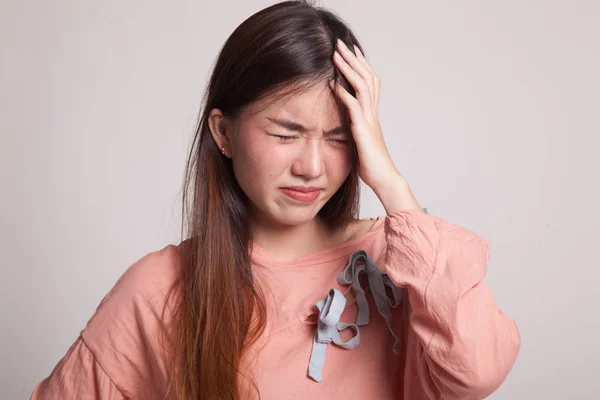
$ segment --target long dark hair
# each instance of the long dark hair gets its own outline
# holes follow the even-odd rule
[[[182,238],[189,238],[181,244],[182,254],[181,269],[166,299],[177,293],[177,301],[172,310],[170,342],[163,341],[165,364],[169,373],[169,386],[167,391],[181,400],[204,399],[239,399],[243,396],[240,389],[242,376],[258,392],[256,382],[243,370],[241,360],[246,351],[262,334],[266,318],[265,298],[253,280],[249,251],[251,240],[249,200],[236,181],[231,160],[222,155],[209,130],[208,115],[213,108],[220,109],[226,117],[236,118],[244,107],[264,101],[275,101],[283,96],[296,94],[318,83],[333,79],[338,81],[354,96],[355,91],[333,64],[332,59],[338,37],[348,45],[362,47],[348,26],[336,14],[305,1],[284,1],[264,9],[251,16],[235,29],[222,48],[215,65],[206,91],[184,178]],[[359,191],[356,152],[354,148],[353,167],[346,181],[317,214],[329,228],[344,226],[358,217]],[[344,123],[349,123],[347,111],[338,100]]]

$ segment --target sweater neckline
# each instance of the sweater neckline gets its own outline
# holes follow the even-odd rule
[[[262,264],[267,264],[274,267],[288,268],[299,267],[310,265],[316,265],[330,262],[337,259],[350,255],[360,247],[374,239],[379,231],[383,229],[385,216],[380,216],[376,218],[375,222],[367,232],[358,235],[338,245],[311,253],[291,261],[283,261],[278,259],[258,244],[251,242],[251,259]]]

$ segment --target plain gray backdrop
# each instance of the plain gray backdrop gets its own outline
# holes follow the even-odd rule
[[[493,399],[600,399],[600,303],[598,299],[600,230],[598,138],[600,131],[600,2],[592,0],[425,1],[327,1],[319,3],[339,13],[355,30],[375,71],[382,79],[380,117],[387,143],[401,173],[406,176],[419,202],[433,214],[477,232],[491,244],[491,259],[486,280],[502,309],[517,321],[523,343],[516,365]],[[128,1],[4,0],[0,1],[0,313],[0,399],[27,399],[37,382],[46,377],[75,340],[101,300],[125,269],[142,255],[179,241],[179,195],[185,159],[208,74],[221,45],[237,25],[272,1]],[[385,212],[372,191],[364,190],[361,217],[374,217]]]

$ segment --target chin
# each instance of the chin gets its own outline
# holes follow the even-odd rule
[[[317,213],[309,212],[306,210],[300,212],[284,212],[279,215],[275,216],[274,215],[274,219],[281,224],[293,226],[297,225],[301,225],[305,224],[309,222],[315,217]]]
[[[278,207],[277,210],[267,210],[266,215],[271,219],[279,224],[291,226],[302,225],[309,222],[314,219],[320,209],[321,208],[315,205],[312,207],[299,208],[291,207]]]

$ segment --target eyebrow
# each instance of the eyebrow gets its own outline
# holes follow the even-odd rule
[[[288,120],[268,117],[266,118],[275,124],[280,126],[288,130],[292,131],[296,131],[301,133],[305,133],[309,131],[309,129],[305,127],[298,123]],[[347,134],[347,129],[343,126],[339,126],[323,133],[326,135]]]

